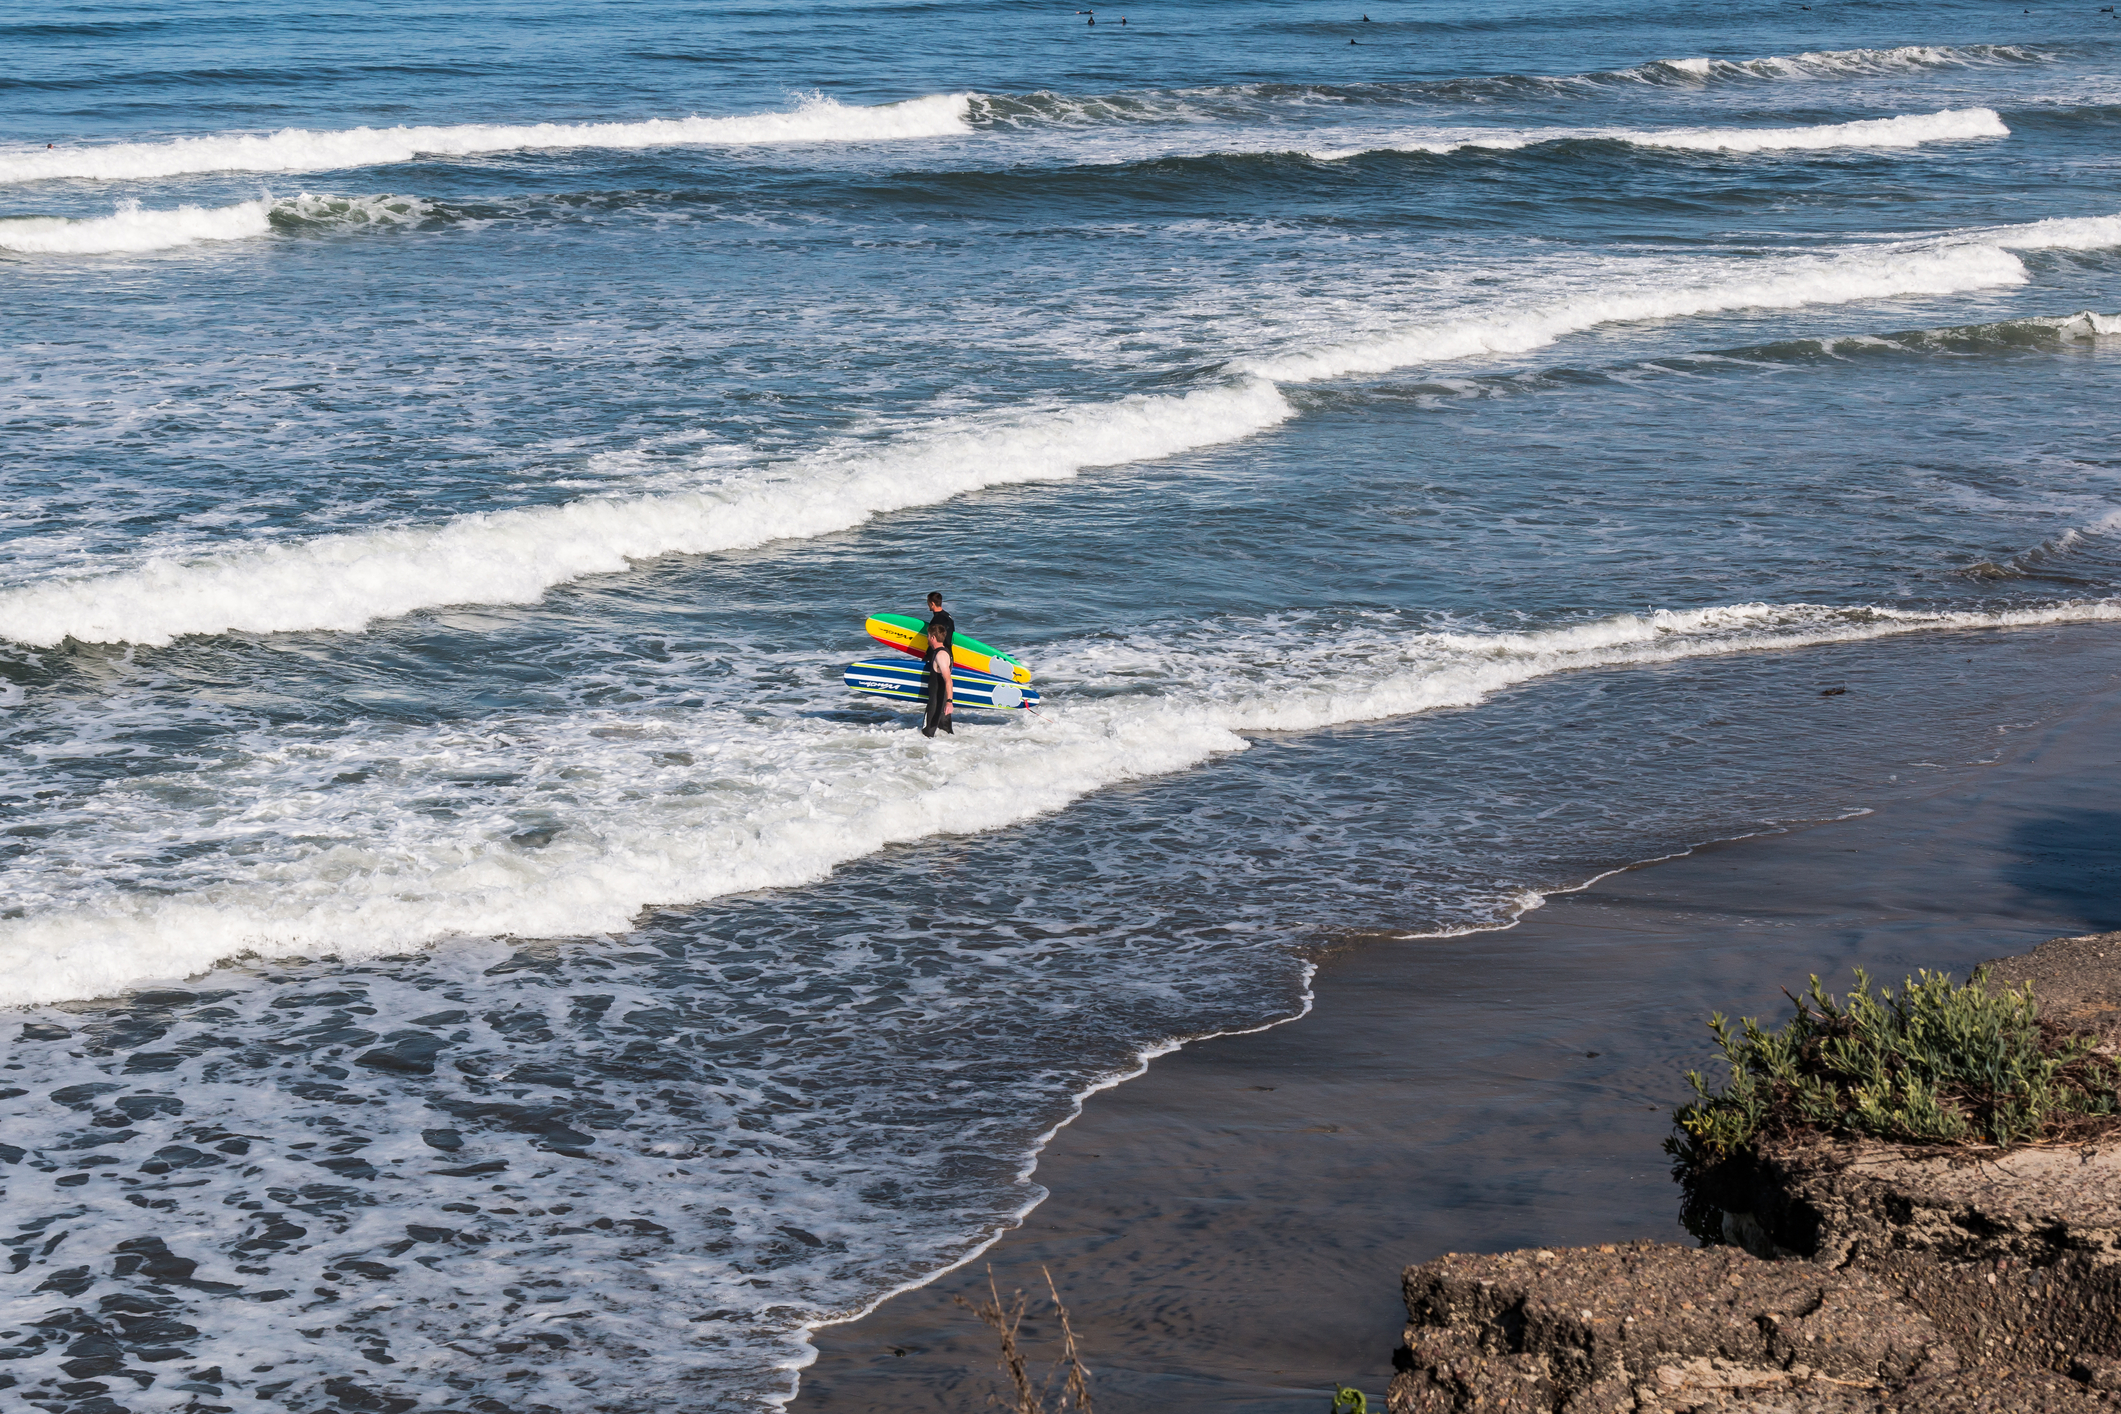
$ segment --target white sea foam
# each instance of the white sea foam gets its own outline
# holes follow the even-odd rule
[[[1349,634],[1311,650],[1297,688],[1213,635],[1159,656],[1160,691],[1058,704],[1040,718],[955,739],[941,750],[897,728],[846,725],[803,713],[768,724],[716,709],[570,713],[554,718],[434,728],[328,743],[261,732],[249,757],[231,766],[115,786],[101,809],[125,811],[130,837],[179,837],[231,846],[216,878],[191,859],[155,890],[123,891],[87,876],[0,929],[0,1005],[101,995],[147,978],[187,976],[235,954],[379,957],[457,936],[567,936],[627,930],[642,907],[808,883],[895,842],[991,830],[1053,811],[1114,782],[1178,771],[1245,745],[1248,732],[1307,729],[1472,704],[1501,689],[1557,673],[1937,631],[2121,619],[2121,601],[2101,600],[1986,615],[1754,604],[1613,618],[1540,632]],[[408,795],[437,779],[509,782],[438,821],[401,808]],[[509,839],[526,815],[556,821],[549,844],[524,850]],[[1077,671],[1105,678],[1108,666],[1087,651]],[[705,760],[670,766],[676,751]]]
[[[1813,79],[1869,76],[1937,69],[1986,67],[2047,62],[2051,53],[2028,46],[1996,45],[1942,46],[1908,46],[1808,52],[1743,60],[1696,57],[1656,61],[1610,76],[1650,83],[1669,84],[1676,74],[1684,80],[1705,82],[1720,79]]]
[[[1995,111],[1979,107],[1803,127],[1748,129],[1722,128],[1679,129],[1668,131],[1630,131],[1613,136],[1637,146],[1713,151],[1752,152],[1860,147],[1911,147],[1927,143],[2009,136],[2009,130]]]
[[[451,604],[531,602],[555,585],[588,575],[624,571],[632,561],[672,553],[709,553],[846,530],[879,513],[937,503],[980,488],[1071,477],[1086,468],[1147,460],[1238,439],[1285,421],[1294,411],[1273,384],[1328,379],[1487,354],[1524,352],[1601,325],[1750,308],[1781,309],[1914,295],[1950,294],[2023,282],[2023,263],[1976,231],[1937,240],[1835,257],[1784,257],[1761,261],[1740,278],[1649,284],[1542,304],[1492,309],[1241,365],[1242,383],[1193,392],[1039,411],[1007,419],[948,423],[889,444],[855,444],[692,491],[469,515],[435,524],[346,533],[189,561],[155,560],[129,571],[94,577],[48,580],[0,592],[0,638],[42,647],[67,640],[163,644],[188,633],[354,630],[383,618]],[[2121,228],[2121,217],[2013,228],[2007,238],[2022,248],[2065,240],[2091,243],[2095,228]]]
[[[1905,148],[1931,143],[2009,136],[2009,130],[1997,113],[1985,107],[1800,127],[1632,129],[1614,128],[1470,129],[1404,135],[1308,153],[1319,160],[1337,161],[1375,151],[1446,153],[1474,149],[1513,150],[1566,140],[1604,140],[1651,148],[1746,153],[1847,148]]]
[[[2064,554],[2084,544],[2087,540],[2104,538],[2121,532],[2121,509],[2100,516],[2083,526],[2068,528],[2040,548],[2047,556]],[[2121,332],[2121,320],[2115,320],[2115,332]]]
[[[122,202],[113,215],[87,218],[31,217],[0,218],[0,250],[26,254],[78,255],[149,252],[201,243],[240,240],[269,233],[270,202],[262,199],[216,208],[183,205],[172,209],[144,209],[135,201]]]
[[[278,201],[269,196],[216,209],[185,205],[172,209],[149,209],[132,200],[121,202],[111,216],[80,218],[34,217],[0,218],[0,250],[22,254],[59,255],[133,254],[180,248],[200,243],[245,240],[271,234],[275,216],[307,228],[411,226],[434,214],[432,204],[417,198],[393,196],[341,197],[306,193]]]
[[[291,224],[318,227],[410,227],[435,218],[440,212],[434,203],[419,197],[390,194],[366,196],[341,196],[305,192],[294,197],[274,201],[271,213]]]
[[[1255,381],[1178,395],[1061,408],[999,421],[948,424],[883,448],[854,446],[781,469],[736,477],[702,491],[468,515],[438,524],[329,536],[191,563],[152,562],[133,573],[39,584],[0,593],[0,637],[46,647],[64,640],[163,644],[183,634],[358,629],[377,619],[448,603],[530,603],[556,584],[591,574],[624,571],[630,561],[665,554],[723,551],[844,530],[880,513],[939,502],[983,487],[1070,478],[1085,468],[1152,459],[1241,437],[1288,419],[1294,412],[1278,390]]]
[[[1588,92],[1608,97],[1615,83],[1661,87],[1703,87],[1712,82],[1846,78],[1921,72],[1927,70],[2053,63],[2062,52],[2025,46],[1973,45],[1819,51],[1739,60],[1701,56],[1656,60],[1627,68],[1556,75],[1509,74],[1364,87],[1371,100],[1454,98],[1471,91],[1519,92],[1528,85],[1574,95]],[[1323,105],[1321,90],[1280,84],[1243,83],[1156,90],[1131,90],[1076,95],[1045,90],[1025,94],[969,94],[974,124],[1019,129],[1047,123],[1074,130],[1151,123],[1215,124],[1242,112],[1361,108],[1344,89],[1334,87]]]
[[[2056,218],[2013,227],[1965,233],[1969,238],[2016,250],[2091,250],[2121,247],[2121,214],[2096,217]]]
[[[2101,338],[2121,335],[2121,314],[2107,314],[2086,310],[2057,322],[2057,329],[2076,338]]]
[[[524,149],[604,148],[635,149],[690,144],[738,146],[795,143],[858,143],[953,135],[967,132],[968,94],[943,94],[875,107],[848,106],[817,96],[790,110],[741,116],[658,119],[627,123],[426,126],[319,131],[291,128],[266,135],[225,135],[0,153],[0,182],[16,183],[57,178],[138,179],[217,171],[308,172],[406,162],[422,156],[450,157]]]
[[[2023,282],[2028,277],[2020,260],[1996,246],[1972,242],[1936,248],[1914,248],[1876,254],[1775,262],[1754,276],[1654,289],[1619,290],[1537,306],[1415,326],[1362,340],[1246,364],[1246,372],[1280,382],[1326,379],[1485,354],[1518,353],[1545,346],[1568,334],[1611,323],[1693,316],[1746,308],[1781,309],[1911,295],[1950,294]]]

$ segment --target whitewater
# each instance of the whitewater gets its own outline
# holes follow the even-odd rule
[[[327,134],[290,130],[264,137],[180,139],[155,152],[98,151],[65,164],[54,154],[29,154],[16,177],[0,156],[0,181],[71,177],[150,177],[202,172],[308,172],[509,150],[593,146],[621,149],[682,142],[875,141],[972,133],[967,117],[978,95],[940,95],[910,102],[884,120],[851,118],[835,104],[819,99],[787,114],[748,119],[654,120],[643,124],[553,125],[413,129]],[[1899,147],[2009,136],[2009,129],[1992,109],[1968,109],[1794,128],[1465,130],[1432,134],[1400,133],[1363,138],[1354,145],[1307,150],[1305,156],[1337,162],[1373,152],[1507,151],[1569,141],[1604,141],[1683,151],[1753,153]],[[136,254],[268,235],[274,212],[308,225],[391,227],[428,204],[384,196],[334,200],[305,193],[291,199],[260,198],[216,208],[145,209],[137,199],[123,200],[109,217],[0,217],[0,250],[27,255]],[[1143,161],[1195,151],[1186,141],[1134,141],[1117,148],[1106,138],[1072,155],[1079,162]],[[1262,153],[1289,150],[1264,137]]]
[[[134,253],[182,247],[199,242],[240,240],[266,234],[271,230],[267,203],[263,200],[210,209],[186,204],[169,210],[144,210],[138,202],[123,203],[111,216],[79,219],[23,217],[0,220],[0,250],[29,254],[91,254]]]
[[[1520,1135],[1524,1083],[1477,1049],[1553,998],[1524,911],[1634,862],[1970,786],[2085,710],[2121,663],[2121,487],[2113,463],[2121,272],[2111,30],[1960,4],[1763,12],[1377,7],[1340,16],[1245,0],[1118,14],[766,4],[700,13],[598,0],[564,11],[315,12],[242,0],[228,7],[10,20],[0,146],[0,1006],[0,1197],[20,1241],[0,1283],[6,1395],[56,1413],[518,1409],[801,1414],[812,1333],[981,1254],[1042,1201],[1040,1149],[1089,1096],[1201,1037],[1286,1021],[1349,950],[1411,947],[1467,960],[1442,997],[1411,993],[1387,1038],[1451,1076],[1486,1075]],[[845,690],[871,612],[915,612],[928,594],[1033,669],[1039,713],[965,713],[931,741],[896,704]],[[1498,1182],[1472,1095],[1456,1176],[1403,1186],[1408,1221],[1462,1251],[1549,1219],[1570,1175]],[[1664,1101],[1654,1041],[1566,1050],[1577,1125]],[[1175,1410],[1227,1408],[1220,1376],[1166,1391]],[[1675,960],[1645,1007],[1709,986]]]
[[[1694,316],[1741,308],[1798,308],[1912,294],[1948,294],[2024,282],[2026,273],[2012,250],[2097,249],[2121,245],[2121,216],[2056,220],[1835,257],[1785,259],[1776,273],[1722,280],[1664,276],[1665,288],[1603,294],[1544,307],[1504,309],[1327,348],[1242,363],[1245,382],[1186,393],[939,425],[882,448],[838,447],[795,464],[747,473],[696,492],[474,514],[434,526],[395,527],[236,554],[201,563],[157,559],[127,574],[0,589],[0,637],[47,648],[65,641],[165,644],[184,634],[360,629],[378,619],[450,604],[530,602],[561,583],[667,553],[705,554],[839,532],[877,516],[991,487],[1072,478],[1087,469],[1156,458],[1237,439],[1280,424],[1295,414],[1276,384],[1311,382],[1486,355],[1522,354],[1603,324]]]
[[[1566,141],[1616,142],[1645,148],[1708,152],[1759,153],[1869,147],[1888,148],[2009,136],[2010,129],[1992,109],[1968,109],[1794,128],[1749,128],[1646,130],[1626,128],[1470,131],[1436,135],[1405,134],[1374,140],[1367,145],[1313,151],[1307,154],[1323,161],[1339,161],[1377,151],[1449,153],[1480,149],[1507,151]]]
[[[230,880],[193,879],[181,900],[112,891],[107,870],[82,896],[49,898],[50,915],[0,926],[0,1006],[45,1003],[194,975],[237,958],[328,955],[352,962],[416,950],[443,938],[623,933],[643,908],[813,883],[844,863],[914,839],[997,829],[1061,809],[1097,788],[1192,767],[1218,753],[1245,749],[1247,734],[1306,730],[1476,704],[1507,688],[1556,673],[1853,642],[1913,633],[2121,621],[2121,597],[1986,614],[1755,604],[1633,615],[1536,633],[1431,633],[1312,642],[1301,669],[1322,686],[1264,690],[1242,671],[1251,641],[1159,652],[1159,692],[1059,710],[942,759],[899,729],[784,731],[753,745],[736,717],[663,710],[645,727],[638,712],[510,724],[504,733],[419,733],[311,744],[296,757],[261,750],[214,791],[225,803],[214,833],[257,834],[259,821],[306,843],[290,856],[268,843],[263,860]],[[372,840],[361,827],[387,800],[341,794],[327,817],[303,818],[321,782],[350,771],[396,783],[411,772],[508,778],[506,761],[527,756],[540,764],[515,789],[569,821],[562,837],[526,853],[508,835],[525,801],[481,803],[501,838],[467,836],[460,821],[439,838],[399,829]],[[666,771],[637,775],[644,742],[674,749],[711,743],[711,775],[754,782],[641,813],[641,801],[680,784]],[[1089,684],[1115,664],[1058,657],[1041,666],[1062,683]]]
[[[520,149],[602,148],[624,150],[683,144],[746,146],[767,144],[885,142],[966,132],[967,97],[943,94],[868,109],[850,108],[820,95],[790,110],[749,115],[598,123],[471,124],[321,132],[292,128],[270,134],[178,138],[158,143],[118,143],[85,148],[0,154],[0,182],[21,183],[60,179],[133,180],[207,172],[308,172],[409,162],[423,156],[458,157]]]

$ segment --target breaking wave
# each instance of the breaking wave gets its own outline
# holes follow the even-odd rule
[[[939,758],[899,728],[794,720],[768,732],[715,719],[570,714],[497,732],[449,726],[337,748],[390,760],[311,760],[319,779],[357,764],[387,800],[401,769],[521,781],[525,798],[487,812],[503,822],[561,791],[570,823],[563,835],[527,853],[499,833],[467,840],[454,816],[426,831],[398,822],[372,840],[377,820],[400,818],[360,796],[299,829],[285,811],[327,797],[274,786],[281,856],[247,863],[251,872],[169,893],[119,894],[57,912],[0,922],[0,1006],[104,995],[143,979],[191,975],[235,954],[330,954],[348,962],[407,951],[453,936],[555,937],[626,931],[641,908],[804,884],[896,842],[991,830],[1062,809],[1088,793],[1122,781],[1182,771],[1220,753],[1245,749],[1247,733],[1302,730],[1476,704],[1497,691],[1554,674],[1929,632],[2121,620],[2121,602],[2109,598],[2005,612],[1928,612],[1759,603],[1633,615],[1528,633],[1356,632],[1307,648],[1299,687],[1216,635],[1162,651],[1162,692],[1081,701],[1009,730],[975,734]],[[699,776],[717,787],[694,795],[658,787],[658,809],[642,811],[638,784],[644,732],[675,746],[717,742]],[[727,781],[752,783],[732,797]]]
[[[2121,217],[2054,220],[1834,258],[1787,258],[1743,278],[1650,286],[1531,306],[1498,309],[1239,365],[1232,385],[1025,413],[1013,418],[948,422],[888,445],[849,445],[790,464],[739,475],[698,491],[472,514],[435,524],[339,534],[186,562],[158,560],[116,575],[44,581],[0,592],[0,638],[46,648],[68,640],[163,645],[184,634],[359,630],[379,619],[452,604],[531,603],[556,585],[590,575],[623,572],[633,561],[673,553],[711,553],[842,531],[881,513],[938,503],[981,488],[1072,478],[1084,469],[1150,460],[1243,438],[1287,420],[1295,411],[1276,385],[1325,380],[1488,354],[1522,353],[1601,325],[1749,309],[1784,309],[1914,295],[1945,295],[2020,283],[2029,277],[2013,250],[2121,245]]]
[[[388,227],[417,225],[434,215],[434,207],[420,199],[390,196],[344,198],[305,194],[281,201],[266,197],[214,209],[185,204],[173,209],[145,209],[136,201],[122,202],[111,216],[80,218],[38,217],[0,218],[0,250],[21,254],[86,255],[147,253],[204,243],[243,240],[271,234],[274,230],[348,226]]]
[[[1487,354],[1527,352],[1569,334],[1608,323],[1693,316],[1747,308],[1782,309],[1912,295],[1946,295],[2025,282],[2029,276],[2013,251],[2106,249],[2121,246],[2121,216],[2052,219],[2018,226],[1965,231],[1872,254],[1793,261],[1753,279],[1601,294],[1505,314],[1413,326],[1390,334],[1243,365],[1249,374],[1279,382],[1301,382],[1379,372],[1415,364]],[[2108,317],[2087,311],[2065,322],[2084,333],[2103,335]]]
[[[2121,246],[2121,215],[2091,217],[2055,218],[2022,225],[1968,233],[1968,237],[2013,250],[2101,250]]]
[[[1332,84],[1247,83],[1158,90],[1123,90],[1097,94],[1070,94],[1047,90],[1021,94],[970,94],[969,119],[973,126],[1015,129],[1059,126],[1077,128],[1176,121],[1195,122],[1242,119],[1268,112],[1330,104],[1332,109],[1492,100],[1497,97],[1605,94],[1617,87],[1701,88],[1716,83],[1854,77],[1943,69],[2045,64],[2062,57],[2062,51],[2030,46],[1974,45],[1828,51],[1737,60],[1704,57],[1658,60],[1622,69],[1559,75],[1502,74],[1404,82]]]
[[[1412,136],[1307,154],[1322,160],[1341,160],[1375,151],[1446,153],[1472,149],[1512,150],[1561,141],[1609,141],[1647,148],[1745,153],[1846,148],[1905,148],[1931,143],[2009,136],[2009,129],[1992,109],[1973,108],[1834,124],[1780,128],[1686,128],[1666,130],[1614,129],[1545,129],[1460,132],[1446,136]]]
[[[319,131],[291,128],[267,135],[225,135],[0,154],[0,182],[16,183],[60,178],[141,179],[210,172],[309,172],[514,150],[579,148],[636,149],[689,144],[741,146],[792,143],[859,143],[952,135],[967,132],[968,95],[947,93],[876,107],[849,107],[826,97],[813,97],[792,110],[742,116],[659,119],[628,123],[427,126]]]
[[[750,474],[698,492],[473,514],[433,525],[336,535],[188,564],[153,562],[129,574],[40,584],[0,593],[0,636],[43,647],[66,640],[163,644],[183,634],[360,629],[376,619],[449,603],[531,603],[552,586],[587,575],[624,571],[632,560],[672,553],[709,553],[842,531],[880,513],[935,503],[983,487],[1065,479],[1087,468],[1146,460],[1236,439],[1286,420],[1294,411],[1274,387],[1257,381],[1176,395],[1051,410],[1000,422],[946,424],[880,450],[867,445],[813,458],[794,468]]]
[[[1593,295],[1545,306],[1415,326],[1375,337],[1244,365],[1246,373],[1280,382],[1316,381],[1484,354],[1519,353],[1548,345],[1565,335],[1610,323],[1702,315],[1745,308],[1782,309],[1900,296],[1950,294],[2022,282],[2028,277],[2020,260],[1994,245],[1970,244],[1951,248],[1790,262],[1753,278]]]
[[[215,209],[187,205],[165,210],[143,209],[138,202],[123,202],[112,215],[92,218],[30,217],[0,218],[0,250],[22,254],[101,254],[149,252],[207,242],[239,240],[266,234],[271,230],[269,202],[258,200]]]
[[[1674,372],[1693,377],[1712,371],[1752,368],[1765,363],[1796,365],[1895,356],[1965,358],[2030,349],[2050,353],[2067,345],[2121,337],[2121,316],[2086,310],[2069,316],[2031,316],[1990,323],[1913,329],[1881,334],[1840,334],[1778,340],[1770,343],[1696,351],[1588,368],[1580,364],[1538,369],[1510,368],[1473,376],[1448,377],[1378,389],[1379,397],[1436,400],[1503,397],[1579,385],[1589,377],[1610,379],[1618,386],[1639,386],[1643,379]],[[1984,571],[1974,577],[2008,577]]]
[[[1825,356],[1844,357],[1880,352],[1902,352],[1964,354],[2025,348],[2053,348],[2064,343],[2103,339],[2121,335],[2121,316],[2086,310],[2069,316],[2031,316],[1989,323],[1903,331],[1880,335],[1846,335],[1786,341],[1750,348],[1719,351],[1709,357],[1748,359],[1781,359]]]
[[[1980,44],[1963,46],[1920,45],[1813,52],[1739,60],[1700,57],[1660,61],[1598,77],[1666,84],[1696,84],[1719,80],[1761,80],[1857,77],[1941,69],[2048,63],[2059,57],[2054,50],[2037,46]]]
[[[1960,571],[1967,577],[1979,581],[2015,579],[2038,580],[2074,586],[2090,586],[2111,582],[2111,571],[2121,560],[2115,541],[2121,533],[2121,509],[2096,517],[2084,525],[2071,527],[2033,547],[2000,563],[1992,560],[1979,560]],[[2108,332],[2121,334],[2121,317],[2106,320],[2112,327]]]

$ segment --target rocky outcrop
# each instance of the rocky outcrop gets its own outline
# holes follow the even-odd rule
[[[1484,1409],[1582,1413],[1693,1408],[1764,1399],[1785,1405],[1800,1394],[1818,1409],[1868,1409],[1871,1391],[1956,1371],[1957,1354],[1931,1322],[1875,1278],[1799,1262],[1767,1262],[1730,1249],[1697,1250],[1646,1242],[1592,1249],[1449,1257],[1408,1270],[1405,1291],[1411,1319],[1404,1373],[1393,1383],[1389,1407],[1396,1413]]]
[[[1725,1246],[1700,1249],[1653,1243],[1441,1259],[1406,1270],[1409,1328],[1387,1404],[1393,1414],[1523,1411],[1545,1414],[1661,1414],[1689,1410],[1848,1414],[1894,1411],[2113,1411],[2121,1408],[2121,1133],[2090,1142],[1993,1154],[1912,1151],[1887,1144],[1805,1143],[1758,1151],[1700,1178],[1696,1196],[1724,1209]],[[2046,1015],[2121,1042],[2121,933],[2054,941],[1994,967],[1999,982],[2033,981]]]
[[[1644,1242],[1598,1248],[1449,1257],[1408,1269],[1404,1287],[1411,1321],[1387,1403],[1392,1414],[1683,1414],[1885,1414],[1889,1411],[2022,1411],[2026,1414],[2110,1414],[2121,1405],[2121,1366],[2074,1350],[2034,1351],[2028,1343],[1973,1354],[1947,1318],[1893,1276],[1793,1259],[1765,1260],[1735,1248],[1696,1249]],[[2031,1317],[2052,1315],[2056,1302],[2009,1317],[2008,1284],[1978,1308],[1995,1328],[2044,1329]],[[1971,1297],[1963,1280],[1943,1284],[1948,1294]]]
[[[1749,1156],[1713,1174],[1707,1192],[1725,1209],[1725,1239],[1763,1256],[1796,1255],[1838,1266],[1873,1262],[1892,1252],[1921,1252],[1947,1261],[2010,1260],[2044,1266],[2077,1255],[2121,1262],[2121,1134],[2109,1139],[2056,1148],[2025,1148],[2001,1154],[1914,1154],[1886,1143],[1790,1145]]]
[[[1810,1264],[1877,1275],[1936,1322],[1970,1366],[2074,1368],[2092,1383],[2121,1385],[2102,1372],[2121,1372],[2121,1142],[2110,1148],[2024,1149],[1993,1157],[1913,1156],[1885,1145],[1791,1147],[1755,1157],[1725,1192],[1726,1229],[1759,1256],[1804,1258]]]

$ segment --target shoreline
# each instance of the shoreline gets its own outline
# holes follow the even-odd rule
[[[1018,1182],[1030,1183],[1050,1145],[1082,1117],[1089,1103],[1098,1095],[1144,1077],[1156,1060],[1181,1050],[1231,1038],[1253,1035],[1306,1020],[1317,1010],[1316,980],[1322,961],[1306,962],[1298,1012],[1256,1026],[1169,1040],[1144,1048],[1133,1068],[1107,1075],[1077,1094],[1071,1112],[1037,1137],[1018,1173]],[[1872,814],[1865,808],[1823,820],[1790,822],[1749,834],[1708,842],[1664,855],[1606,869],[1583,882],[1530,895],[1537,901],[1525,904],[1505,922],[1487,926],[1471,926],[1443,932],[1397,935],[1388,941],[1399,943],[1452,940],[1510,931],[1556,899],[1588,891],[1613,876],[1677,860],[1707,849]],[[1039,1191],[1014,1216],[1015,1225],[996,1231],[963,1256],[936,1271],[883,1292],[854,1313],[810,1323],[800,1329],[811,1358],[783,1367],[798,1374],[813,1368],[822,1354],[818,1338],[823,1331],[865,1321],[892,1300],[941,1282],[974,1263],[1016,1232],[1053,1194],[1039,1185]],[[783,1410],[800,1397],[800,1390],[772,1403]],[[1367,940],[1332,949],[1333,954],[1366,944]]]
[[[1306,964],[1300,1010],[1290,1016],[1275,1018],[1259,1026],[1162,1042],[1142,1050],[1133,1069],[1109,1074],[1077,1094],[1070,1112],[1037,1138],[1019,1170],[1016,1181],[1029,1184],[1049,1146],[1064,1131],[1079,1120],[1093,1097],[1146,1075],[1154,1061],[1188,1046],[1231,1037],[1251,1035],[1303,1020],[1314,1012],[1316,1000],[1312,985],[1318,971],[1316,963]],[[1037,1191],[1014,1216],[1016,1226],[1000,1229],[959,1259],[934,1272],[881,1293],[854,1314],[804,1325],[800,1332],[808,1348],[809,1360],[782,1367],[798,1374],[813,1367],[820,1353],[816,1340],[821,1331],[863,1321],[893,1299],[935,1284],[977,1261],[1024,1224],[1051,1195],[1043,1186],[1034,1185]],[[800,1395],[799,1389],[772,1403],[784,1410]]]
[[[1303,1021],[1318,1008],[1314,984],[1322,962],[1305,962],[1299,1011],[1255,1026],[1168,1040],[1144,1048],[1133,1068],[1104,1076],[1075,1096],[1072,1111],[1036,1138],[1018,1173],[1017,1182],[1030,1183],[1050,1145],[1082,1117],[1088,1104],[1098,1095],[1145,1076],[1155,1060],[1187,1048],[1235,1037],[1248,1036]],[[1821,821],[1801,821],[1691,847],[1665,855],[1604,870],[1581,883],[1530,895],[1533,899],[1504,922],[1488,926],[1471,926],[1438,933],[1404,934],[1390,939],[1394,942],[1442,941],[1510,931],[1555,899],[1587,891],[1610,877],[1682,858],[1704,849],[1873,813],[1867,808]],[[1014,1215],[1015,1226],[996,1231],[963,1256],[936,1271],[883,1292],[854,1313],[813,1322],[800,1328],[810,1359],[782,1367],[798,1374],[813,1367],[821,1354],[816,1340],[822,1331],[863,1322],[891,1300],[942,1281],[977,1261],[1019,1229],[1052,1194],[1040,1185],[1038,1193]],[[772,1402],[783,1410],[799,1396],[799,1391]],[[1331,950],[1337,953],[1360,942]]]
[[[995,1360],[987,1336],[949,1298],[982,1285],[990,1263],[1003,1288],[1043,1289],[1039,1268],[1050,1264],[1097,1376],[1098,1395],[1177,1409],[1311,1410],[1336,1381],[1382,1396],[1405,1317],[1397,1282],[1404,1265],[1453,1251],[1651,1239],[1685,1242],[1660,1146],[1686,1068],[1706,1061],[1708,1013],[1780,1016],[1781,990],[1815,971],[1835,982],[1858,964],[1891,981],[1919,967],[1957,971],[2060,934],[2110,927],[2070,859],[2053,858],[2054,828],[2112,798],[2121,773],[2121,691],[2102,681],[2078,708],[1936,784],[1904,787],[1866,812],[1733,838],[1605,873],[1496,929],[1441,938],[1360,940],[1320,961],[1307,1013],[1258,1031],[1191,1042],[1080,1110],[1033,1159],[1047,1199],[980,1253],[850,1320],[817,1328],[791,1411],[929,1409],[990,1388]],[[1459,1022],[1451,1074],[1423,1067],[1423,1039],[1455,1006],[1478,1014],[1473,1038]]]

